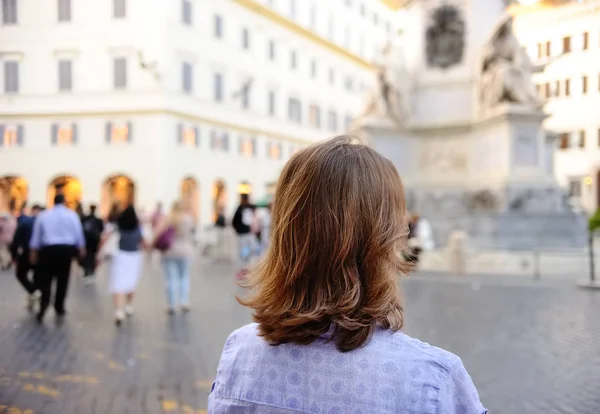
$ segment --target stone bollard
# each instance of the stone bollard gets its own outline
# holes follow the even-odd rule
[[[450,273],[462,275],[466,274],[467,262],[467,245],[468,235],[463,231],[458,231],[458,230],[451,233],[448,239],[447,250],[448,269]]]

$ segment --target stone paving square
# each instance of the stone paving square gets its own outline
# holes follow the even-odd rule
[[[163,283],[158,262],[149,260],[140,285],[135,316],[119,328],[114,327],[110,298],[106,290],[106,275],[101,272],[97,285],[85,286],[77,273],[73,278],[67,304],[67,320],[57,325],[50,310],[43,326],[38,326],[26,311],[24,294],[11,272],[0,273],[0,413],[43,414],[206,413],[208,396],[224,340],[232,330],[250,321],[250,313],[236,302],[234,296],[244,292],[235,285],[234,269],[227,265],[205,265],[194,268],[192,280],[192,313],[166,316]],[[432,344],[443,347],[459,355],[473,378],[485,406],[494,414],[553,413],[600,414],[600,293],[576,289],[574,281],[534,281],[511,278],[485,278],[417,275],[402,281],[406,308],[406,332]]]

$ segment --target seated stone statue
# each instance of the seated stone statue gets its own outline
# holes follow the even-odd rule
[[[488,110],[502,103],[515,103],[524,105],[532,109],[537,110],[541,108],[542,103],[538,95],[532,80],[533,67],[526,52],[519,43],[513,32],[512,25],[513,17],[507,14],[501,19],[488,42],[484,45],[481,66],[479,97],[482,111]]]

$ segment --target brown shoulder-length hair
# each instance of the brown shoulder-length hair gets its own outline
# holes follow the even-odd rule
[[[272,345],[286,343],[309,344],[332,328],[332,338],[341,352],[349,351],[366,344],[377,324],[397,332],[403,325],[403,311],[398,284],[398,274],[410,270],[399,254],[405,243],[407,232],[406,212],[403,184],[393,164],[368,146],[357,142],[355,137],[341,136],[312,146],[295,154],[284,167],[277,185],[272,212],[271,243],[265,258],[250,275],[246,283],[255,290],[249,298],[239,299],[240,303],[253,309],[260,334]]]

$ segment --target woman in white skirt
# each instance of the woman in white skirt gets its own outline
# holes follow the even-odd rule
[[[142,250],[145,246],[141,228],[134,206],[130,205],[122,212],[117,221],[118,243],[118,247],[110,263],[110,273],[109,290],[113,297],[113,301],[115,309],[115,324],[120,325],[126,316],[130,316],[134,313],[132,304],[142,265]]]

